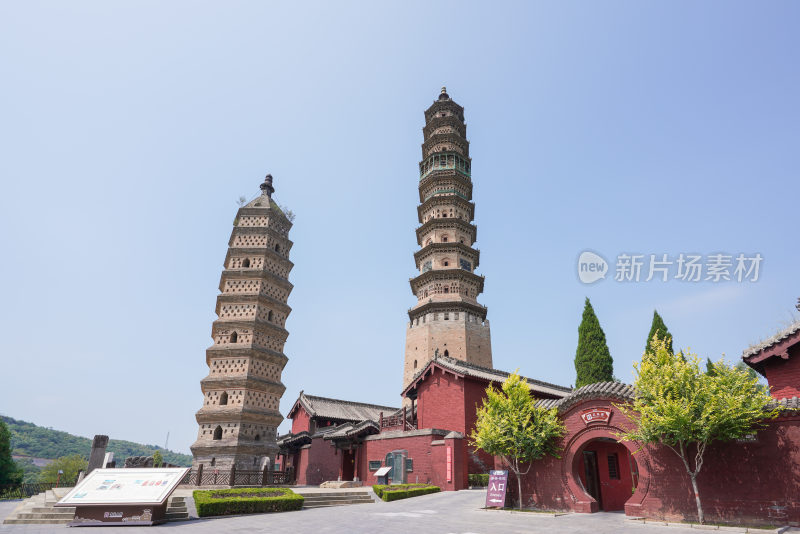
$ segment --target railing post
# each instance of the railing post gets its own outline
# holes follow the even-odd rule
[[[235,484],[236,469],[235,464],[231,466],[230,476],[229,485],[234,488]]]
[[[204,464],[199,464],[196,474],[196,483],[197,487],[202,485],[203,465]]]

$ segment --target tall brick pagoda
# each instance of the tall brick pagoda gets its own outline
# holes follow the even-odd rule
[[[261,195],[239,209],[235,219],[220,283],[216,307],[217,319],[212,326],[213,345],[205,351],[210,373],[200,382],[205,401],[195,417],[199,425],[198,439],[191,447],[194,458],[193,467],[216,468],[261,469],[267,457],[272,465],[277,452],[276,429],[283,419],[279,411],[279,402],[285,388],[281,381],[281,373],[288,360],[282,351],[288,335],[284,325],[291,309],[286,303],[293,286],[287,279],[293,265],[289,258],[292,242],[287,238],[292,223],[272,198],[274,191],[270,174],[261,185]]]
[[[424,141],[422,145],[422,160],[419,164],[419,195],[417,239],[420,248],[414,256],[419,275],[410,280],[411,289],[417,298],[417,304],[409,310],[409,323],[407,329],[403,386],[436,355],[446,356],[492,369],[490,330],[486,307],[479,304],[477,298],[484,288],[484,277],[474,274],[479,262],[479,251],[473,247],[477,237],[477,229],[473,222],[475,206],[472,200],[471,162],[462,107],[452,100],[443,87],[441,94],[425,112]]]

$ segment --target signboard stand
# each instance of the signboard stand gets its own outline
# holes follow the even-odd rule
[[[67,526],[151,526],[166,522],[165,515],[168,499],[190,468],[129,468],[127,469],[95,469],[54,506],[59,507],[75,507],[75,518]]]
[[[492,470],[490,473],[485,508],[503,508],[505,505],[508,474],[508,470]]]

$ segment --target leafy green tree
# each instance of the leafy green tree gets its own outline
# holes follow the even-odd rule
[[[590,301],[586,298],[581,324],[578,329],[579,337],[575,360],[575,366],[577,374],[575,387],[578,388],[588,384],[600,382],[613,381],[613,360],[607,345],[605,335],[596,316]]]
[[[665,340],[666,346],[669,353],[673,355],[673,341],[672,336],[669,332],[662,318],[655,309],[650,331],[648,335],[645,350],[645,354],[651,354],[654,352],[652,343],[653,343],[654,336],[658,335],[658,337]]]
[[[153,454],[154,467],[160,467],[164,461],[161,452],[157,449]]]
[[[531,396],[528,383],[515,372],[509,375],[502,385],[501,391],[489,386],[482,406],[478,408],[476,425],[470,437],[470,444],[495,456],[500,456],[516,476],[519,490],[519,508],[522,509],[522,498],[521,477],[529,472],[532,461],[550,455],[557,457],[560,449],[560,439],[565,432],[564,425],[558,417],[556,408],[546,409],[535,405],[536,399]]]
[[[81,455],[76,454],[68,456],[62,457],[55,460],[41,469],[39,481],[44,482],[54,483],[59,479],[58,474],[59,469],[63,471],[59,481],[66,481],[69,483],[73,482],[77,479],[78,471],[87,469],[88,465],[88,461]]]
[[[5,484],[17,484],[21,482],[23,477],[23,471],[12,458],[11,451],[11,434],[8,428],[4,422],[0,421],[0,485]]]
[[[632,429],[619,435],[620,439],[646,444],[659,443],[669,448],[680,458],[690,479],[694,494],[700,523],[704,523],[704,515],[696,478],[701,470],[708,445],[713,441],[728,441],[743,437],[755,429],[763,426],[765,419],[774,417],[778,412],[766,410],[771,397],[758,387],[758,380],[743,371],[727,365],[722,360],[712,363],[713,375],[700,370],[700,361],[696,355],[688,354],[685,360],[679,355],[672,355],[664,339],[656,337],[652,343],[653,353],[645,354],[640,363],[634,363],[636,397],[633,404],[619,407],[634,423]]]
[[[707,357],[706,364],[706,374],[713,376],[715,373],[714,366],[714,362],[711,361],[710,357]]]

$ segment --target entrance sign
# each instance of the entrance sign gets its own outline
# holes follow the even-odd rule
[[[582,411],[580,416],[586,425],[593,423],[609,423],[612,413],[610,409],[604,408],[591,408]]]
[[[54,506],[59,507],[76,507],[75,517],[70,526],[89,525],[151,525],[163,522],[167,499],[188,472],[190,468],[129,468],[127,469],[95,469]]]
[[[487,494],[485,507],[488,508],[498,507],[502,508],[505,504],[507,486],[508,472],[507,470],[492,470],[490,473]]]

